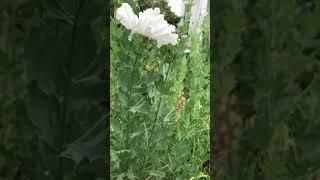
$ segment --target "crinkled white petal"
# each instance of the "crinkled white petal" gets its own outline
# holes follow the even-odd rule
[[[164,15],[160,14],[160,10],[161,9],[157,8],[152,9],[150,8],[151,9],[147,9],[144,11],[139,13],[139,21],[137,25],[133,31],[153,39],[157,40],[157,46],[160,47],[163,45],[170,44],[174,45],[177,44],[178,35],[174,33],[176,29],[175,26],[168,24],[166,20],[164,19]]]
[[[147,9],[142,12],[139,12],[139,18],[134,14],[131,8],[127,3],[123,3],[121,7],[117,11],[116,18],[128,29],[132,30],[132,33],[130,35],[129,40],[131,40],[132,34],[135,33],[143,35],[157,41],[157,46],[160,47],[163,45],[170,44],[174,45],[177,44],[178,34],[175,34],[176,29],[175,26],[168,24],[166,20],[164,19],[164,15],[160,14],[160,9],[158,8],[151,9],[151,8]]]
[[[136,14],[135,15],[130,5],[126,3],[123,3],[120,8],[117,9],[116,14],[116,19],[123,25],[128,29],[132,30],[138,23],[138,18]]]
[[[171,11],[177,16],[180,17],[184,16],[185,7],[184,2],[184,0],[167,0],[168,6],[169,6]]]

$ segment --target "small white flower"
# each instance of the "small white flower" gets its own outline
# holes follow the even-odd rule
[[[185,49],[184,52],[185,53],[187,54],[191,52],[190,49]]]
[[[157,40],[157,47],[159,48],[163,45],[167,44],[171,44],[173,45],[177,44],[178,34],[174,33],[176,29],[175,26],[168,24],[166,20],[164,19],[164,15],[160,14],[160,9],[158,8],[151,9],[151,8],[147,9],[142,12],[139,12],[139,18],[134,14],[131,8],[127,3],[123,3],[121,7],[117,9],[116,15],[116,19],[128,29],[132,31],[129,37],[130,41],[133,33],[141,34],[152,39]]]

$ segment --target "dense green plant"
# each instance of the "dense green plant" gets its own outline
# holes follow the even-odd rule
[[[135,34],[132,41],[128,41],[129,32],[113,18],[111,24],[111,127],[111,179],[183,179],[207,177],[208,169],[205,162],[209,159],[209,72],[208,49],[208,23],[204,29],[202,41],[199,34],[187,35],[187,23],[179,32],[180,41],[177,46],[166,45],[158,49],[154,41],[140,35]],[[191,39],[190,55],[183,51],[188,47],[185,43]],[[114,8],[120,7],[121,2],[115,1]],[[134,2],[130,0],[131,7],[136,7]],[[140,10],[134,9],[136,13]]]
[[[320,51],[319,43],[320,27],[320,3],[316,0],[305,1],[295,0],[270,1],[262,0],[246,0],[244,1],[214,1],[213,6],[213,20],[214,34],[213,41],[216,46],[213,51],[214,75],[214,92],[215,113],[214,118],[216,122],[212,128],[215,130],[215,153],[214,160],[217,179],[240,180],[246,179],[273,180],[281,179],[300,180],[310,180],[319,178],[320,163],[319,152],[319,135],[320,115],[318,110],[320,103],[319,91],[320,85],[319,67]]]

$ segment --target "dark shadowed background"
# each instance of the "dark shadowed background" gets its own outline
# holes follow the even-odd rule
[[[213,47],[211,51],[213,63],[213,78],[212,78],[214,98],[211,102],[214,110],[212,128],[213,136],[212,161],[217,179],[223,180],[315,180],[320,178],[320,110],[320,0],[251,0],[225,1],[219,0],[212,3],[212,17]]]
[[[105,179],[107,171],[106,160],[107,121],[108,117],[106,106],[107,102],[107,59],[108,29],[107,2],[100,0],[1,0],[0,5],[0,139],[0,179],[11,180],[38,180]]]

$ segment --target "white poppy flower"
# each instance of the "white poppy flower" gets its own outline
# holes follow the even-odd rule
[[[173,45],[177,44],[178,35],[174,33],[176,28],[172,25],[168,24],[166,20],[164,19],[164,15],[160,14],[160,9],[158,8],[151,9],[151,8],[147,9],[142,12],[139,12],[139,17],[135,18],[136,16],[132,11],[131,7],[127,3],[123,3],[121,7],[117,10],[116,14],[116,18],[128,29],[132,31],[129,37],[130,41],[133,33],[141,34],[152,39],[157,40],[157,47],[159,48],[163,45],[167,44],[171,44]]]

